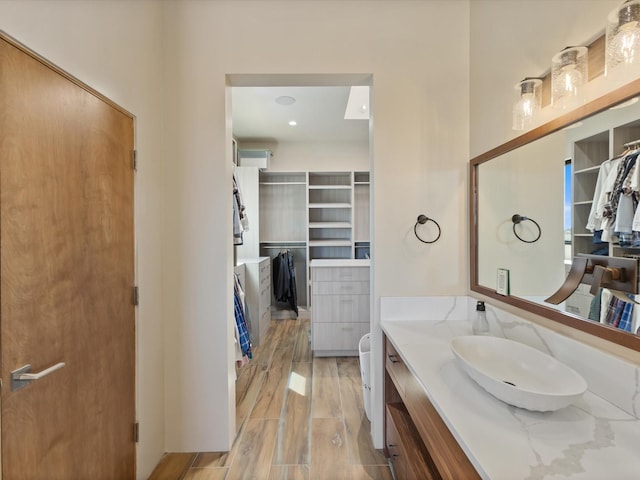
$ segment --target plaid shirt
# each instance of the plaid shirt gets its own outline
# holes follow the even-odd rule
[[[238,339],[243,356],[247,356],[250,360],[252,358],[252,354],[250,338],[245,317],[245,314],[238,289],[238,281],[234,285],[234,308],[235,318],[240,338]]]

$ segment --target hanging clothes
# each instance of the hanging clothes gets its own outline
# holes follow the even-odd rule
[[[608,198],[607,193],[607,189],[610,193],[614,179],[608,180],[612,170],[617,172],[618,166],[623,158],[621,157],[605,160],[600,166],[597,177],[593,200],[586,227],[586,229],[592,232],[602,230],[603,215],[604,205]],[[607,186],[610,181],[611,184],[608,188]]]
[[[631,244],[634,216],[637,211],[638,200],[640,196],[638,174],[640,169],[636,168],[638,150],[626,152],[619,157],[603,162],[598,173],[593,201],[586,228],[598,235],[599,239],[605,242],[612,242],[616,235],[621,241],[622,247]]]
[[[233,233],[234,245],[243,245],[243,233],[249,229],[248,219],[245,206],[243,202],[242,194],[234,171],[233,178]]]
[[[614,296],[611,296],[605,314],[603,323],[625,331],[632,332],[634,326],[637,322],[634,321],[634,304],[632,300],[626,302]]]
[[[243,299],[244,295],[240,282],[236,274],[234,274],[234,311],[236,327],[236,337],[237,343],[240,347],[240,352],[242,356],[239,362],[243,364],[252,358],[252,350],[249,326],[248,325],[246,316],[246,312]]]
[[[288,303],[292,310],[298,315],[297,297],[296,278],[293,253],[288,250],[282,250],[273,260],[273,280],[274,296],[276,301]]]

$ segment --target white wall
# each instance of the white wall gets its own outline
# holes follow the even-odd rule
[[[269,148],[273,154],[268,171],[296,172],[305,171],[368,171],[370,167],[369,142],[323,142],[319,143],[305,142],[240,142],[240,148],[253,149]]]
[[[1,0],[0,5],[0,28],[35,51],[110,98],[136,116],[136,147],[138,151],[139,168],[135,181],[135,210],[137,254],[137,275],[141,301],[137,314],[137,413],[141,427],[137,455],[138,477],[146,478],[164,451],[163,346],[161,277],[162,273],[162,213],[163,203],[162,98],[162,6],[161,2],[140,0],[136,2],[88,0],[82,1],[68,0],[47,1]]]
[[[242,1],[221,0],[213,2],[171,2],[166,4],[167,90],[170,94],[168,131],[172,132],[167,150],[167,218],[165,234],[169,254],[165,260],[165,283],[167,342],[167,449],[172,450],[225,450],[229,445],[227,412],[232,410],[230,393],[219,387],[227,380],[227,320],[231,314],[230,162],[227,157],[229,132],[225,116],[225,74],[264,73],[368,73],[373,75],[374,249],[374,364],[382,366],[378,306],[379,296],[466,293],[466,165],[468,154],[468,2],[438,1]],[[414,239],[412,228],[420,212],[436,218],[444,229],[441,241],[428,247]],[[382,446],[381,368],[374,375],[376,421],[374,429],[377,446]],[[455,17],[459,34],[452,37],[449,20]]]

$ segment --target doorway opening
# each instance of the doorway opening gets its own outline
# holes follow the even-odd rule
[[[252,343],[258,345],[263,340],[272,319],[297,318],[308,321],[313,311],[310,266],[317,260],[369,260],[371,256],[372,179],[371,75],[229,75],[231,108],[226,109],[231,115],[234,173],[241,195],[248,228],[242,232],[240,241],[234,240],[234,271],[245,289]],[[278,276],[283,254],[289,255],[293,264],[295,298],[291,299],[290,290],[278,291],[281,282],[273,279]],[[367,320],[354,335],[357,355],[357,338],[370,331],[370,320],[367,314]],[[245,419],[239,407],[236,417],[236,431],[240,430]],[[368,303],[372,297],[368,291],[366,311],[370,311]],[[244,398],[246,392],[237,392],[237,399]]]

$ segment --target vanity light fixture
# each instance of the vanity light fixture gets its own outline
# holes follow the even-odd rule
[[[512,126],[513,130],[526,130],[532,126],[534,118],[541,107],[541,95],[542,79],[534,77],[527,77],[515,85],[514,89],[515,95],[513,109],[513,121]]]
[[[551,81],[552,89],[551,101],[554,108],[567,109],[571,109],[576,107],[583,103],[583,99],[582,90],[588,79],[587,63],[588,53],[587,47],[579,46],[575,47],[567,47],[555,55],[552,59]]]
[[[640,0],[627,0],[622,5],[610,12],[607,19],[606,38],[606,52],[605,75],[609,75],[619,66],[636,66],[640,65]]]

